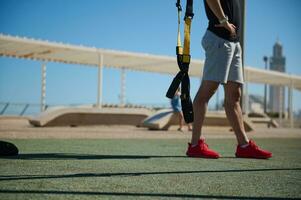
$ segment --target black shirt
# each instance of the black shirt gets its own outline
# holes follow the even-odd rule
[[[224,12],[224,14],[228,16],[229,23],[233,23],[236,27],[236,35],[235,37],[231,37],[229,31],[223,27],[215,27],[216,24],[220,24],[218,19],[211,10],[206,1],[207,0],[204,0],[205,8],[207,17],[209,21],[208,27],[207,30],[209,30],[214,33],[218,36],[229,41],[236,42],[240,41],[239,40],[240,31],[241,23],[241,13],[239,0],[220,0],[221,5]]]

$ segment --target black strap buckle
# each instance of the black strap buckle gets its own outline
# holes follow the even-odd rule
[[[181,8],[180,0],[177,0],[176,6],[178,9],[178,11],[182,11],[182,6]]]

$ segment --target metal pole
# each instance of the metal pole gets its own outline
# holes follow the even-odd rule
[[[0,113],[0,115],[3,115],[8,107],[9,105],[9,103],[6,103],[4,107]]]
[[[219,108],[219,89],[217,89],[216,96],[216,109],[218,112]]]
[[[241,5],[241,26],[240,39],[240,43],[242,51],[242,62],[243,74],[246,74],[244,73],[245,69],[244,71],[245,51],[245,32],[246,16],[246,4],[245,0],[242,0],[240,1]],[[241,87],[241,95],[244,96],[244,89],[245,88]],[[240,101],[241,107],[245,107],[243,105],[243,98],[242,98],[241,99],[241,103]],[[243,110],[244,113],[247,111]]]
[[[283,86],[281,86],[281,104],[282,102],[281,109],[281,115],[282,125],[283,123],[284,118],[285,120],[285,103],[284,105],[285,101],[285,95],[284,97],[285,93],[285,87]]]
[[[20,116],[23,116],[27,109],[28,109],[29,105],[30,104],[26,104],[23,110],[21,111]]]
[[[264,87],[264,113],[267,113],[267,84],[265,84]],[[268,57],[266,56],[264,56],[263,59],[265,63],[265,70],[269,69],[268,68],[267,64],[268,60]]]
[[[40,102],[41,107],[40,109],[42,113],[44,111],[46,107],[45,108],[46,104],[46,63],[42,63],[41,70],[41,104]]]
[[[282,96],[282,86],[279,86],[279,113],[278,111],[279,117],[279,124],[281,128],[282,126],[282,119],[283,111],[282,113],[283,110],[283,106],[282,108],[283,104],[282,101],[283,103]]]
[[[246,115],[247,114],[249,113],[249,99],[248,88],[248,84],[249,80],[248,79],[248,74],[246,70],[245,72],[245,89],[244,87],[245,94],[244,105],[243,103],[244,107],[244,111]]]
[[[120,106],[123,107],[125,106],[125,102],[126,96],[125,97],[126,87],[126,71],[124,67],[121,70],[121,89],[120,102]]]
[[[99,108],[103,107],[102,106],[102,78],[103,62],[103,54],[99,53],[98,56],[98,80],[97,97],[97,102],[96,106]]]
[[[288,106],[290,125],[291,128],[294,128],[294,121],[293,106],[293,86],[292,79],[291,81],[288,92],[289,96],[288,94]]]

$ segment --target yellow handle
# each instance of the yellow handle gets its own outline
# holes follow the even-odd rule
[[[184,49],[183,54],[186,55],[190,55],[190,40],[191,24],[191,18],[187,17],[185,20],[184,35]]]
[[[180,25],[181,11],[178,10],[178,32],[177,41],[177,45],[178,47],[182,46],[181,41],[180,29]]]

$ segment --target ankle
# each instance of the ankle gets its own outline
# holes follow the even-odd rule
[[[193,147],[197,145],[198,145],[198,140],[191,140],[191,146]]]
[[[194,147],[198,145],[200,140],[205,140],[205,138],[201,136],[199,139],[192,139],[191,142],[191,146]]]
[[[238,134],[236,132],[236,136],[237,140],[239,146],[249,144],[249,140],[247,136],[244,132],[242,132]]]
[[[191,144],[192,149],[193,148],[199,145],[197,144]]]
[[[245,148],[249,146],[249,144],[247,143],[245,144],[239,145],[240,148]]]

